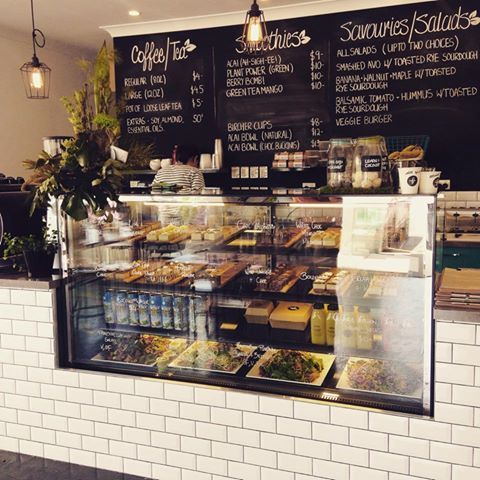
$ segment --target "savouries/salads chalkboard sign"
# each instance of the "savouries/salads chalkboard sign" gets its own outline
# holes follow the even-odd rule
[[[253,55],[247,51],[241,40],[241,25],[179,32],[116,38],[114,44],[122,61],[116,67],[117,96],[125,100],[126,110],[122,120],[122,134],[126,145],[133,140],[155,144],[159,154],[169,154],[174,144],[195,142],[202,151],[212,151],[214,138],[222,138],[226,165],[271,165],[274,152],[316,149],[321,140],[337,137],[424,135],[431,136],[427,162],[443,171],[442,178],[452,178],[454,189],[478,189],[479,170],[477,138],[480,124],[480,14],[477,0],[431,2],[269,22],[269,44]]]

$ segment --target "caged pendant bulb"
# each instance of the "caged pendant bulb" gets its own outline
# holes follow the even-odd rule
[[[250,19],[250,21],[247,36],[247,42],[251,43],[254,42],[262,42],[263,40],[263,36],[260,19],[258,17],[254,17]]]
[[[36,68],[32,71],[31,76],[31,84],[32,88],[39,89],[43,88],[44,83],[42,74],[38,68]]]
[[[265,19],[262,11],[259,7],[256,0],[254,1],[246,15],[242,38],[243,41],[251,52],[261,50],[268,40],[268,36]]]
[[[36,48],[44,48],[46,40],[43,32],[35,27],[33,0],[31,0],[32,34],[33,55],[31,61],[24,63],[20,69],[23,79],[26,96],[30,99],[46,99],[49,97],[50,81],[50,77],[51,69],[44,63],[40,62],[36,53]]]

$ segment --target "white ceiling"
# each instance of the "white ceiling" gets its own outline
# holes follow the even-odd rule
[[[62,44],[81,49],[97,50],[103,39],[108,38],[108,34],[98,27],[105,25],[112,25],[151,21],[243,11],[248,10],[252,0],[34,0],[36,27],[42,30],[46,36],[48,45]],[[28,41],[31,30],[30,0],[0,0],[0,36],[16,35],[25,35]],[[259,5],[265,8],[305,3],[305,0],[259,0]],[[141,17],[130,17],[127,11],[135,9],[141,12]]]

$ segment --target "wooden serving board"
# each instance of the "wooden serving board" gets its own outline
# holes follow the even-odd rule
[[[441,293],[451,293],[456,292],[476,294],[480,294],[480,269],[459,269],[445,268],[442,274],[439,291]]]
[[[157,282],[158,285],[170,286],[175,285],[188,278],[183,274],[172,278],[166,282]],[[207,264],[191,264],[192,268],[188,273],[189,275],[197,272],[204,268]],[[144,281],[138,281],[142,279],[145,275],[145,273],[143,276],[138,279],[136,283],[143,284],[152,284],[152,283]]]
[[[176,284],[186,278],[186,277],[185,273],[166,282],[165,282],[160,283],[167,286],[171,286]],[[196,265],[192,265],[192,267],[188,274],[189,275],[193,274],[203,269],[206,265],[204,264],[194,264]]]
[[[282,247],[289,248],[295,244],[305,235],[307,231],[306,229],[303,229],[300,231],[288,241]]]
[[[223,287],[240,273],[246,268],[247,264],[243,262],[235,263],[231,262],[229,266],[221,275],[219,275],[220,279],[218,287],[222,288]]]

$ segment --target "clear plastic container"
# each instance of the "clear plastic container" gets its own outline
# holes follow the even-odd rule
[[[359,188],[370,189],[382,187],[382,166],[384,163],[384,147],[382,144],[382,137],[366,137],[359,138],[355,147],[354,156],[353,172],[352,187]]]
[[[348,187],[352,185],[352,169],[354,148],[353,147],[353,140],[350,138],[340,138],[330,140],[330,148],[328,153],[327,172],[327,182],[330,187]]]

